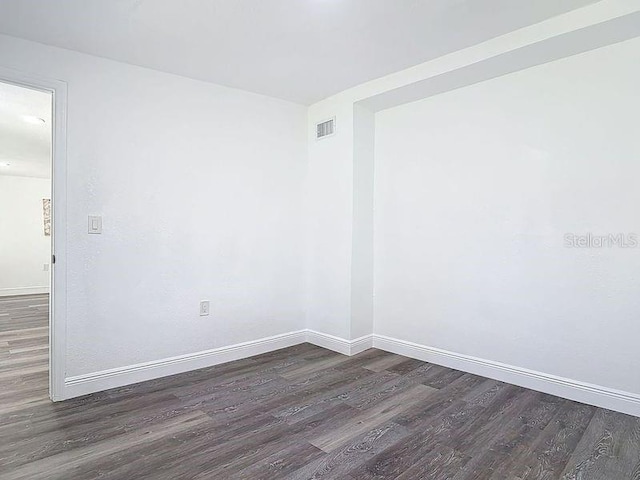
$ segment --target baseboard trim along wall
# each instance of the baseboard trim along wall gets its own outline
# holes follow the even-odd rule
[[[109,389],[208,367],[261,354],[280,349],[300,344],[306,342],[306,329],[214,349],[147,362],[81,375],[66,378],[65,385],[64,399],[72,398]]]
[[[44,294],[49,293],[49,286],[34,286],[32,287],[26,287],[4,288],[0,289],[0,297],[9,296],[27,295],[40,294]]]
[[[312,330],[306,330],[307,338],[307,342],[342,354],[351,356],[373,347],[373,335],[366,335],[353,340],[348,340],[328,334]]]
[[[64,395],[60,400],[68,399],[88,394],[194,370],[245,358],[307,342],[347,355],[353,355],[373,347],[373,334],[350,341],[334,336],[310,330],[300,330],[242,343],[199,352],[95,372],[66,378]]]
[[[65,380],[64,400],[92,393],[229,362],[307,342],[342,354],[351,356],[373,347],[389,352],[467,372],[584,403],[640,417],[640,395],[599,386],[522,368],[430,347],[382,335],[373,334],[350,340],[312,330],[307,329],[204,351],[71,377]]]
[[[434,348],[407,341],[376,334],[373,338],[373,344],[374,348],[470,373],[576,401],[640,417],[640,395],[599,386],[535,371]]]

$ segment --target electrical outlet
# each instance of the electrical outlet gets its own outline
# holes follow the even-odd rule
[[[206,300],[204,300],[200,302],[200,316],[208,316],[210,312],[210,302]]]
[[[102,234],[102,216],[89,216],[88,219],[88,233],[91,234]]]
[[[43,271],[49,271],[49,265],[50,264],[47,263],[43,264]]]

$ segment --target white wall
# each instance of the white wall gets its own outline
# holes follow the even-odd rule
[[[500,55],[638,11],[638,2],[625,0],[603,0],[596,3],[498,37],[352,88],[310,106],[308,116],[308,150],[309,172],[307,184],[308,239],[307,248],[307,327],[321,332],[352,339],[362,334],[367,308],[358,292],[353,292],[352,287],[366,284],[363,278],[371,272],[362,259],[365,255],[354,254],[354,245],[366,245],[366,240],[358,236],[367,220],[360,217],[358,209],[353,200],[364,202],[361,187],[356,185],[363,176],[354,175],[354,171],[366,173],[366,166],[358,163],[354,157],[364,149],[353,137],[360,127],[353,129],[358,116],[353,114],[359,105],[386,93],[392,98],[401,97],[403,89],[425,80],[436,79],[440,75],[480,63]],[[315,123],[334,116],[337,118],[337,135],[319,141],[315,141]],[[359,326],[352,329],[352,318]]]
[[[68,258],[59,260],[58,268],[67,268],[67,377],[181,355],[297,330],[304,322],[303,287],[303,184],[306,173],[306,107],[287,102],[11,38],[0,35],[0,66],[68,82],[68,241]],[[87,235],[87,218],[91,214],[103,215],[103,235]],[[198,308],[200,299],[211,300],[211,316],[199,317]]]
[[[384,191],[387,205],[372,218],[372,165],[363,160],[371,156],[371,114],[357,109],[378,96],[396,92],[502,55],[637,11],[637,2],[606,0],[354,88],[306,108],[286,102],[10,38],[0,35],[0,66],[63,80],[69,84],[68,158],[69,164],[69,256],[58,265],[69,270],[67,377],[71,377],[226,346],[307,327],[339,338],[337,342],[350,352],[349,340],[371,332],[395,335],[415,342],[482,354],[475,344],[455,344],[431,314],[425,324],[422,281],[433,288],[428,256],[411,248],[432,237],[412,227],[425,221],[402,210],[425,200],[426,194],[394,191],[415,184],[415,178],[402,178],[403,163],[415,168],[411,150],[394,168],[389,158],[374,173],[389,177],[377,185],[376,202]],[[618,352],[595,373],[571,368],[586,357],[571,350],[566,370],[556,368],[564,356],[552,361],[537,354],[525,365],[628,390],[635,384],[621,368]],[[490,331],[504,323],[508,309],[540,314],[539,300],[547,287],[528,296],[491,298],[496,305],[480,313],[484,323],[462,333],[495,343]],[[451,271],[451,288],[461,282],[471,294],[480,277],[482,294],[502,286],[513,288],[505,279],[517,278],[524,292],[532,278],[528,264],[495,277],[485,270],[508,263],[484,260],[485,250],[476,246],[478,264],[474,283],[464,284],[465,265]],[[536,188],[515,183],[484,201],[509,219],[518,212],[530,212],[546,174],[537,163],[527,164]],[[495,244],[493,261],[500,246],[517,259],[525,247],[538,248],[535,239],[551,235],[537,217],[518,213],[520,232],[535,226],[533,238],[515,235],[515,244]],[[573,338],[560,328],[557,336],[547,335],[543,350],[558,353],[568,342],[577,345],[589,335],[589,361],[600,332],[592,321]],[[380,114],[394,119],[409,145],[424,146],[411,122],[403,120],[403,109]],[[315,142],[314,123],[336,115],[337,135]],[[581,252],[587,269],[602,280],[623,270],[598,271],[598,252]],[[104,215],[104,235],[86,235],[86,215]],[[469,215],[486,239],[508,231],[493,219],[488,226]],[[507,340],[486,358],[520,361]],[[508,210],[496,200],[521,188],[529,194]],[[631,332],[610,327],[608,346],[620,347]],[[212,300],[212,317],[197,316],[199,299]],[[386,156],[396,155],[405,148],[391,134]],[[375,264],[379,262],[388,245],[389,259],[371,269],[373,230],[376,236]],[[489,157],[508,174],[521,174],[503,159]],[[520,157],[545,158],[534,144],[534,150],[518,150]],[[370,291],[381,277],[373,318]],[[415,307],[419,313],[402,319],[396,314]],[[618,369],[612,380],[602,372],[614,364]],[[440,307],[436,314],[457,313],[449,296],[450,312]],[[395,281],[400,295],[390,309]],[[409,269],[404,272],[391,264],[395,258]],[[625,292],[627,283],[619,282],[615,295]],[[498,125],[513,128],[511,121],[502,118]],[[536,113],[523,108],[519,119]],[[544,326],[533,325],[531,331],[537,336]],[[434,210],[432,217],[441,219],[446,214]],[[528,343],[530,330],[519,331]],[[498,311],[505,311],[492,320],[484,320]],[[478,156],[479,145],[467,148]],[[415,263],[401,256],[403,248]],[[443,101],[452,93],[428,101]],[[487,182],[495,178],[482,171]],[[426,174],[417,167],[416,178]],[[481,296],[469,295],[471,304]],[[384,140],[385,129],[376,141]]]
[[[49,271],[45,271],[44,265],[50,263],[51,237],[44,235],[43,212],[43,199],[51,197],[50,179],[0,175],[0,296],[22,294],[47,293],[49,289]]]
[[[375,333],[429,346],[629,392],[640,393],[640,367],[637,344],[640,333],[640,248],[569,249],[564,246],[564,233],[640,233],[638,179],[640,175],[638,126],[640,66],[636,60],[640,44],[639,38],[378,113],[376,118],[375,197]]]
[[[361,106],[355,106],[353,113],[354,142],[353,149],[353,213],[351,277],[351,340],[369,335],[373,332],[374,258],[374,236],[373,232],[374,212],[374,165],[375,143],[375,117],[374,113]]]
[[[351,330],[351,284],[353,189],[353,166],[352,162],[353,146],[352,134],[353,130],[352,105],[348,104],[338,108],[329,103],[325,109],[323,104],[310,109],[308,119],[310,127],[320,120],[336,116],[336,132],[334,136],[319,140],[315,140],[315,128],[308,128],[308,174],[306,190],[307,234],[307,328],[347,339]]]

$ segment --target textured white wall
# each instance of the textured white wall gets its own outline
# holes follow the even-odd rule
[[[532,44],[637,11],[638,3],[625,0],[603,0],[593,4],[487,41],[354,87],[310,106],[308,116],[308,147],[309,173],[306,186],[308,211],[307,276],[307,326],[312,329],[346,338],[364,334],[363,326],[372,324],[366,318],[368,308],[363,301],[363,296],[351,288],[355,285],[364,286],[371,269],[362,260],[365,255],[354,254],[354,243],[366,246],[362,226],[366,221],[354,206],[354,199],[361,198],[363,190],[355,184],[362,177],[354,176],[354,170],[365,173],[366,165],[358,165],[354,157],[362,149],[360,143],[354,140],[354,110],[358,103],[387,92],[392,97],[404,87],[459,69]],[[335,136],[319,141],[315,141],[315,123],[333,116],[337,117],[337,132]],[[356,325],[352,327],[352,317]]]
[[[376,333],[468,355],[640,394],[640,376],[629,374],[640,369],[636,340],[640,334],[640,248],[569,249],[564,246],[564,233],[640,233],[638,177],[640,173],[637,113],[640,109],[640,65],[636,62],[639,38],[378,113],[376,121],[375,220],[375,327]]]
[[[375,131],[375,114],[363,107],[355,106],[354,111],[353,182],[353,218],[352,241],[351,282],[351,340],[373,333],[373,297],[374,289],[373,284],[374,278],[373,265],[374,261],[373,248],[373,222]]]
[[[49,179],[0,175],[0,296],[9,295],[49,292],[49,271],[44,271],[44,265],[50,263],[51,237],[44,235],[43,212],[43,198],[51,198],[51,187]]]
[[[214,348],[299,329],[304,320],[303,295],[302,198],[306,164],[306,108],[287,102],[11,38],[0,35],[0,66],[68,82],[68,259],[59,259],[68,271],[67,377]],[[103,215],[103,235],[87,235],[87,218],[91,214]],[[198,308],[200,299],[211,300],[211,316],[199,317]]]
[[[371,144],[356,139],[354,107],[357,102],[553,37],[636,10],[637,6],[623,0],[607,0],[356,87],[305,109],[298,105],[40,45],[0,35],[0,66],[64,80],[69,83],[69,259],[65,259],[69,274],[68,377],[228,345],[303,328],[309,328],[348,339],[371,332],[392,334],[432,346],[431,325],[423,322],[424,298],[415,301],[431,281],[420,254],[405,262],[401,255],[422,251],[422,238],[384,225],[385,242],[391,242],[389,262],[397,257],[406,270],[382,262],[383,289],[398,281],[400,296],[383,295],[387,311],[377,303],[374,313],[386,315],[382,328],[373,324],[367,291],[371,289],[370,235],[370,165],[356,163],[358,152],[370,155]],[[397,214],[391,224],[415,217],[410,210],[430,196],[420,191],[404,212],[403,195],[410,197],[421,174],[433,183],[430,171],[393,182],[406,161],[402,157],[394,167],[388,159],[385,183],[406,190],[399,200],[389,193],[380,216]],[[393,111],[383,114],[400,131],[401,143],[391,134],[388,152],[411,159],[413,144],[425,148],[425,133]],[[538,355],[525,365],[574,378],[572,364],[585,360],[587,354],[579,354],[561,371],[553,368],[562,357],[543,362]],[[490,330],[502,335],[500,318],[482,325],[483,336],[476,335],[478,327],[462,331],[490,349],[495,345]],[[338,131],[334,137],[318,142],[313,138],[314,122],[337,116]],[[100,236],[86,235],[86,215],[103,214],[105,232]],[[485,358],[511,360],[504,355],[514,348],[505,341]],[[197,305],[200,299],[212,300],[212,317],[197,317]],[[466,145],[467,153],[475,153],[488,141],[500,146],[503,140],[487,135],[480,144]],[[566,343],[582,339],[546,336],[556,352]],[[483,271],[474,279],[481,290],[497,280]],[[621,369],[614,380],[600,383],[606,386],[628,386]],[[546,158],[536,147],[521,151],[522,157]],[[593,340],[601,333],[591,323],[583,334]],[[443,121],[450,121],[448,112],[429,113],[427,125],[441,114]],[[414,308],[417,316],[402,318],[394,315]],[[509,174],[510,163],[489,157]],[[530,167],[533,179],[544,176],[533,163]],[[497,125],[512,128],[512,118],[504,117]],[[579,376],[597,383],[604,375]],[[435,328],[433,340],[441,341],[442,329]],[[502,231],[496,228],[485,232],[491,239]],[[519,120],[537,112],[523,109]],[[613,347],[616,336],[630,333],[609,332]],[[441,102],[458,91],[428,101]],[[375,199],[388,187],[379,183]],[[471,227],[478,222],[477,216],[468,215]],[[450,346],[464,354],[465,344]],[[401,304],[414,291],[414,301]],[[527,84],[527,89],[539,90],[538,84]],[[501,203],[488,206],[501,212]],[[512,209],[529,211],[528,204]],[[469,179],[469,193],[477,186]],[[561,78],[556,85],[569,88]],[[485,111],[476,124],[488,117]],[[515,183],[512,193],[523,187]],[[522,237],[525,246],[533,240]]]
[[[315,140],[315,128],[308,128],[308,175],[306,187],[307,234],[307,328],[349,339],[351,330],[351,262],[352,258],[353,166],[352,160],[353,140],[353,108],[351,104],[339,104],[332,102],[324,102],[309,109],[309,125],[332,116],[336,116],[336,136]]]

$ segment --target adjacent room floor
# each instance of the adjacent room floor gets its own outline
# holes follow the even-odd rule
[[[48,295],[24,295],[26,296],[0,297],[0,414],[3,420],[13,411],[23,409],[28,406],[45,405],[49,403],[48,388],[48,308]],[[1,436],[3,445],[8,440]]]
[[[2,390],[0,394],[0,479],[282,479],[506,479],[589,479],[616,480],[640,478],[640,419],[589,406],[373,349],[351,358],[306,344],[223,365],[54,404],[47,399],[46,342],[47,298],[34,296],[0,299],[0,349]]]

